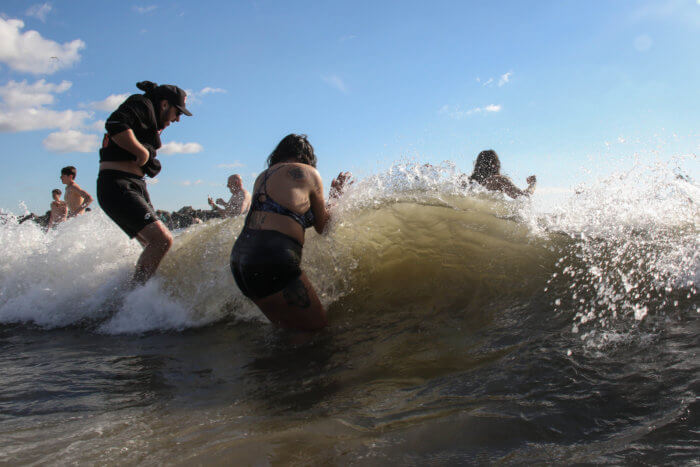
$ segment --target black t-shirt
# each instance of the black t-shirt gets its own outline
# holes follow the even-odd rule
[[[128,98],[110,115],[105,124],[107,132],[103,141],[103,146],[100,150],[100,162],[107,161],[132,161],[136,159],[135,155],[117,145],[109,136],[131,129],[139,142],[145,145],[149,145],[156,151],[161,145],[154,105],[151,99],[142,94],[134,94]]]

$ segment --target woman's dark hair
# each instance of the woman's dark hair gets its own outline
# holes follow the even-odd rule
[[[307,164],[315,168],[317,162],[313,147],[309,142],[306,135],[289,134],[283,138],[274,150],[269,156],[267,160],[268,168],[280,162],[291,161]]]
[[[491,176],[500,174],[500,162],[497,153],[492,150],[485,150],[480,152],[476,161],[473,172],[469,179],[477,182],[482,183]]]

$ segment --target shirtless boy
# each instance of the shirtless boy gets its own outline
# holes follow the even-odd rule
[[[242,178],[237,173],[229,177],[227,185],[232,195],[228,202],[224,201],[222,198],[218,198],[215,203],[212,198],[208,196],[208,202],[214,211],[223,211],[224,217],[232,217],[244,214],[248,212],[251,202],[251,196],[249,192],[243,188]]]
[[[69,212],[68,217],[73,217],[83,213],[87,207],[93,200],[92,196],[84,190],[74,181],[77,173],[76,168],[72,166],[68,166],[61,169],[60,181],[66,185],[64,200],[67,204]]]
[[[60,199],[61,194],[61,190],[55,188],[52,192],[53,201],[51,204],[51,211],[48,226],[49,229],[66,220],[68,208],[66,203]]]

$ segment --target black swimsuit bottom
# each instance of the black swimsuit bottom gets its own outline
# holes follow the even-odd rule
[[[295,239],[278,231],[251,229],[245,227],[234,244],[230,259],[230,266],[236,283],[244,295],[252,299],[260,299],[274,294],[282,290],[301,275],[302,245]]]

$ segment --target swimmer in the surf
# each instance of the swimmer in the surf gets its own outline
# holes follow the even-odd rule
[[[229,176],[227,186],[232,194],[228,202],[219,197],[216,202],[210,197],[208,197],[208,203],[212,208],[212,210],[221,212],[226,217],[233,217],[247,213],[251,203],[251,196],[249,192],[243,188],[243,183],[240,175],[236,174]]]
[[[282,140],[267,159],[268,169],[261,173],[255,181],[251,207],[241,232],[233,247],[230,264],[235,281],[243,294],[251,299],[272,322],[283,327],[300,330],[314,330],[322,328],[327,324],[326,312],[306,274],[300,268],[301,258],[306,229],[313,226],[318,233],[323,233],[331,215],[324,199],[322,180],[316,168],[316,155],[305,135],[290,134]],[[332,182],[330,197],[335,198],[341,195],[346,184],[350,177],[350,173],[342,173]]]
[[[61,173],[60,180],[66,185],[65,194],[65,201],[68,206],[68,217],[73,217],[82,214],[93,200],[92,196],[86,191],[81,188],[75,181],[77,171],[74,166],[68,166],[61,169]]]
[[[53,201],[51,203],[50,207],[51,207],[49,220],[48,225],[48,230],[60,223],[66,220],[68,212],[68,208],[67,203],[60,199],[61,193],[61,189],[53,189],[52,192]]]
[[[524,191],[517,187],[508,176],[500,174],[500,162],[498,156],[494,150],[484,150],[478,155],[472,175],[467,179],[471,182],[475,182],[492,191],[499,191],[504,193],[512,198],[516,198],[522,196],[529,196],[534,193],[536,182],[536,176],[532,175],[526,178],[528,186]],[[467,183],[462,183],[465,188]]]

